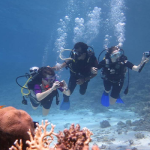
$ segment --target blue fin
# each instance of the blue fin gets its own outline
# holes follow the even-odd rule
[[[60,105],[60,110],[67,110],[71,107],[70,106],[69,96],[67,96],[63,94],[63,100]]]
[[[101,104],[106,107],[108,107],[110,105],[109,102],[109,94],[104,91],[102,96],[101,99]]]
[[[116,103],[123,103],[124,104],[123,100],[120,98],[120,94],[118,98],[116,101]]]

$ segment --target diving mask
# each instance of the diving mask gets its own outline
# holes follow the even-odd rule
[[[43,79],[50,83],[54,83],[55,79],[56,81],[56,76],[54,75],[50,75],[47,77]]]
[[[78,57],[79,57],[84,53],[76,50],[74,50],[73,53],[75,55]]]
[[[112,53],[111,55],[110,53],[110,58],[112,59],[116,59],[120,57],[122,54],[123,53],[119,50],[120,51],[116,50],[118,51]]]

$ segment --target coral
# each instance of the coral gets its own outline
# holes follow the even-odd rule
[[[9,147],[13,144],[16,139],[22,139],[23,145],[24,145],[23,149],[25,149],[26,146],[25,141],[29,139],[29,134],[28,136],[27,132],[30,128],[32,136],[34,133],[34,124],[31,117],[25,111],[21,110],[17,110],[16,108],[12,107],[6,107],[2,109],[0,109],[0,135],[1,133],[0,140],[0,149],[3,150],[8,150]]]
[[[61,150],[66,149],[70,150],[68,149],[78,150],[82,150],[84,146],[88,145],[91,140],[90,136],[94,133],[90,132],[87,128],[85,128],[82,130],[80,130],[80,126],[78,123],[75,128],[73,123],[72,125],[71,125],[69,130],[67,129],[66,128],[63,132],[59,132],[59,134],[53,134],[58,138],[58,142],[55,147],[58,148],[63,149]]]
[[[42,120],[42,125],[37,124],[36,123],[37,127],[35,131],[35,135],[34,136],[32,135],[30,130],[29,129],[28,133],[30,137],[30,140],[28,140],[27,139],[26,144],[28,144],[27,150],[40,150],[44,149],[45,150],[49,150],[49,146],[50,144],[54,139],[52,135],[53,131],[54,133],[54,128],[55,126],[51,124],[51,128],[52,127],[50,132],[47,132],[46,129],[47,127],[50,123],[47,121],[45,121],[45,126]],[[16,146],[13,146],[9,149],[12,150],[23,150],[21,149],[17,149],[18,147],[20,148],[21,146],[22,145],[18,143],[18,139],[15,144],[14,142],[14,145]]]
[[[25,142],[29,145],[28,146],[26,150],[65,150],[88,150],[89,148],[89,146],[88,145],[91,140],[91,138],[90,138],[93,133],[86,128],[85,128],[82,130],[80,130],[80,126],[78,123],[75,128],[74,124],[71,125],[69,130],[65,128],[63,132],[60,131],[57,135],[57,133],[54,133],[54,130],[55,126],[51,124],[51,131],[49,132],[46,131],[47,126],[50,124],[48,121],[45,121],[45,125],[42,120],[42,125],[38,125],[37,123],[37,127],[35,131],[35,136],[32,135],[30,130],[29,129],[28,133],[30,137],[30,140],[28,140]],[[22,142],[21,140],[19,144],[17,139],[16,142],[13,144],[16,146],[12,146],[9,150],[22,150]],[[53,140],[54,140],[53,135],[57,137],[57,141],[58,143],[53,147],[55,148],[49,148],[50,145]],[[95,144],[92,148],[92,150],[99,150],[98,146],[96,145]]]

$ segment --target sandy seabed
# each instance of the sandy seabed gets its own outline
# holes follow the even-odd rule
[[[98,114],[93,113],[89,110],[85,109],[81,110],[81,109],[71,113],[71,112],[66,111],[61,111],[61,114],[51,114],[51,113],[47,116],[45,117],[32,115],[33,120],[39,122],[40,125],[42,120],[47,120],[51,123],[57,126],[55,128],[55,133],[57,133],[64,130],[64,128],[69,128],[72,123],[76,124],[80,124],[81,128],[87,127],[89,129],[93,132],[92,138],[92,142],[90,142],[90,148],[93,144],[97,144],[101,149],[108,150],[121,150],[132,149],[137,148],[137,150],[150,150],[150,132],[144,131],[134,131],[133,128],[135,127],[131,126],[125,129],[124,127],[120,128],[117,124],[121,121],[125,123],[126,123],[127,120],[131,120],[131,122],[141,119],[138,115],[133,112],[125,110],[117,109],[108,109],[108,111],[104,113],[96,113]],[[100,123],[105,120],[107,120],[111,126],[106,128],[101,128]],[[144,137],[142,138],[138,138],[137,139],[136,134],[144,135]],[[56,137],[53,143],[54,143],[58,142],[56,141]],[[50,130],[50,124],[47,129]]]

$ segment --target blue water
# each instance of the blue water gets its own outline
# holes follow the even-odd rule
[[[142,52],[150,50],[149,46],[150,40],[150,21],[149,17],[150,13],[150,1],[148,0],[92,0],[63,0],[65,1],[57,0],[20,0],[1,0],[0,3],[0,71],[0,105],[13,106],[17,108],[27,110],[30,114],[32,111],[30,105],[25,106],[21,104],[22,97],[20,91],[20,87],[15,83],[15,78],[28,72],[30,67],[34,66],[38,66],[40,67],[48,65],[53,66],[57,63],[62,63],[58,56],[61,48],[72,49],[75,42],[82,41],[93,47],[97,57],[104,47],[109,47],[121,43],[126,55],[131,62],[137,65],[140,63],[142,56]],[[99,99],[103,91],[103,87],[99,71],[99,75],[90,82],[87,92],[82,98],[84,97],[84,103],[81,100],[74,97],[76,93],[78,98],[81,98],[77,88],[72,96],[72,103],[77,104],[71,106],[73,110],[78,109],[78,105],[84,106],[85,101],[87,105],[89,104],[88,108],[91,108],[91,104],[98,107],[99,103]],[[148,78],[143,70],[143,74],[139,76],[139,73],[132,73],[131,83],[137,82],[143,77]],[[62,72],[57,72],[61,79],[68,81],[69,71],[64,69]],[[146,88],[141,84],[141,88],[137,89],[132,83],[132,86],[137,91]],[[97,94],[93,98],[93,94],[96,90]],[[121,26],[117,26],[115,25],[121,22]],[[27,80],[23,78],[21,82],[25,82]],[[129,96],[133,93],[129,92]],[[149,63],[146,67],[148,68]],[[62,95],[60,95],[61,99]]]

